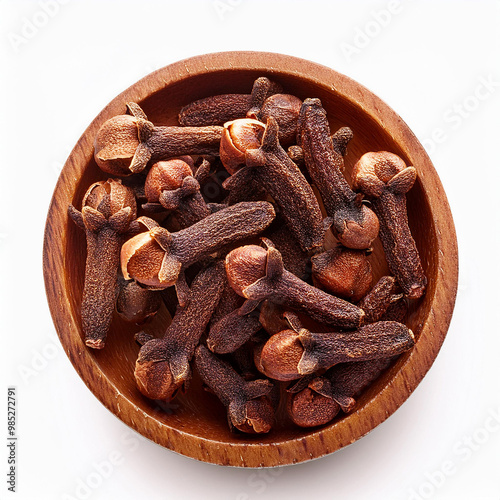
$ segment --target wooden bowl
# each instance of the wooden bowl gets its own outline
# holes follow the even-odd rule
[[[326,67],[301,59],[277,54],[252,52],[228,52],[200,56],[172,64],[145,77],[118,96],[103,109],[83,134],[68,158],[55,188],[46,223],[43,260],[46,291],[51,312],[61,342],[75,368],[89,388],[102,403],[125,423],[156,443],[187,456],[216,464],[246,467],[274,466],[302,462],[331,453],[357,440],[390,416],[410,395],[433,363],[444,340],[451,318],[456,294],[458,275],[457,243],[451,212],[439,177],[422,146],[400,117],[382,101],[358,83]],[[286,419],[267,435],[252,436],[231,434],[228,428],[225,410],[214,396],[203,391],[199,380],[195,378],[189,391],[168,405],[161,405],[142,396],[136,387],[133,371],[139,348],[133,340],[133,334],[140,329],[115,318],[104,350],[98,351],[86,348],[82,339],[80,311],[86,251],[84,234],[67,217],[67,207],[71,202],[80,208],[83,194],[91,183],[109,177],[97,167],[93,157],[93,143],[96,133],[105,120],[126,112],[125,103],[131,101],[139,103],[154,124],[176,124],[177,114],[183,105],[202,97],[224,93],[248,93],[255,78],[264,75],[280,83],[286,91],[301,98],[319,97],[327,111],[333,131],[342,126],[350,126],[354,132],[346,160],[346,174],[349,178],[354,163],[364,152],[386,150],[397,154],[418,170],[418,180],[407,196],[410,226],[418,247],[429,282],[426,295],[410,312],[407,324],[416,334],[417,341],[414,348],[400,357],[396,363],[362,394],[355,410],[320,428],[302,429],[294,426]],[[377,278],[388,270],[378,239],[371,260]],[[166,316],[163,312],[148,328],[159,333]]]

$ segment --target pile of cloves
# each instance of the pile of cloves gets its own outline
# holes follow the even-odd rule
[[[187,391],[194,370],[226,408],[230,429],[246,433],[265,433],[274,427],[280,398],[290,420],[303,428],[326,424],[340,412],[352,412],[358,396],[403,352],[411,349],[415,341],[412,331],[404,324],[409,301],[421,298],[428,283],[408,223],[405,194],[416,181],[417,171],[392,152],[367,152],[355,163],[351,185],[344,175],[344,160],[353,132],[345,126],[332,134],[325,110],[318,98],[298,99],[264,76],[256,79],[249,94],[223,94],[192,102],[179,111],[179,126],[155,126],[136,103],[127,103],[129,113],[106,120],[95,137],[95,162],[113,178],[91,185],[81,203],[81,211],[70,204],[68,215],[86,233],[87,255],[81,315],[86,346],[96,349],[104,348],[115,310],[123,320],[142,325],[134,340],[140,346],[134,372],[138,390],[149,399],[171,401],[179,391]],[[370,257],[372,242],[379,236],[391,274],[374,281]],[[148,323],[164,303],[173,318],[159,338],[148,332]],[[324,240],[330,230],[338,243],[334,248]]]

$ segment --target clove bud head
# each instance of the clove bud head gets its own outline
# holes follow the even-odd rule
[[[301,359],[304,353],[304,349],[299,338],[299,334],[293,330],[288,329],[271,336],[260,352],[255,354],[258,356],[257,368],[265,375],[273,379],[281,381],[288,381],[298,379],[300,375],[298,368]]]
[[[173,380],[167,361],[159,362],[136,363],[134,374],[138,388],[143,395],[151,399],[164,400],[168,401],[173,399],[178,388],[172,384]]]
[[[133,191],[129,188],[123,185],[120,180],[112,179],[105,181],[100,181],[93,184],[89,187],[82,200],[82,207],[90,207],[100,212],[107,219],[126,207],[131,209],[128,217],[129,223],[137,217],[137,209],[135,197]]]
[[[347,247],[354,249],[368,249],[379,233],[379,222],[378,218],[373,211],[368,208],[365,204],[361,204],[361,212],[360,217],[361,223],[354,220],[343,221],[343,226],[341,231],[337,230],[334,233],[340,243]],[[338,224],[333,227],[337,227],[340,225]]]
[[[413,167],[407,167],[403,159],[396,154],[384,151],[378,152],[368,152],[363,155],[354,166],[352,176],[354,189],[361,190],[369,196],[377,198],[381,195],[383,188],[398,174],[406,170],[408,175],[402,178],[397,184],[398,192],[402,193],[407,191],[412,187],[416,177],[415,170]]]
[[[249,401],[245,403],[246,417],[243,422],[237,422],[230,416],[232,425],[237,429],[243,432],[252,434],[259,433],[266,433],[270,431],[273,425],[275,417],[275,412],[271,402],[268,397],[264,396]]]
[[[317,286],[324,289],[337,296],[355,302],[359,301],[370,290],[372,281],[372,268],[365,251],[351,249],[340,246],[317,255],[311,257],[313,282]]]
[[[297,393],[288,394],[287,405],[287,412],[292,421],[297,425],[301,427],[313,427],[325,424],[329,422],[340,412],[340,405],[331,398],[318,393],[309,387],[307,387]]]
[[[266,99],[257,117],[263,122],[267,122],[267,119],[272,116],[276,119],[279,127],[279,139],[281,144],[286,145],[294,143],[296,138],[298,120],[302,104],[302,100],[295,96],[288,94],[274,94]]]
[[[256,245],[247,245],[232,250],[226,257],[225,263],[228,280],[230,285],[240,296],[245,297],[244,290],[258,280],[266,275],[267,256],[267,252],[263,247]]]
[[[169,191],[177,189],[181,187],[183,179],[193,175],[191,167],[184,161],[180,159],[172,159],[165,161],[160,161],[152,165],[145,182],[145,194],[149,203],[158,203],[160,196],[163,191]]]
[[[227,171],[232,175],[245,163],[245,154],[247,150],[254,149],[258,149],[261,145],[261,141],[265,128],[265,124],[257,120],[249,118],[239,119],[225,123],[220,144],[220,158]]]
[[[123,244],[120,257],[122,273],[125,279],[134,279],[143,285],[151,287],[164,288],[174,285],[176,281],[170,282],[165,282],[160,279],[159,275],[165,255],[165,251],[159,244],[152,235],[151,231],[138,234],[127,241]]]
[[[163,339],[152,339],[143,346],[139,352],[139,356],[136,362],[134,374],[138,388],[142,394],[151,399],[171,401],[183,383],[183,379],[175,382],[167,360],[158,355],[156,359],[147,359],[147,354],[151,352],[161,352],[163,343]]]
[[[122,279],[116,305],[116,309],[121,318],[128,322],[139,324],[146,322],[150,318],[157,314],[161,304],[161,299],[160,294],[142,287],[135,281],[126,281]]]
[[[94,157],[97,164],[102,170],[113,175],[126,176],[132,173],[129,168],[133,158],[140,143],[137,122],[135,117],[128,115],[118,115],[106,121],[97,132],[94,143]]]

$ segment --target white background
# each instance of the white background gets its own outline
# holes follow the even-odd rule
[[[498,147],[500,136],[500,1],[257,1],[253,0],[189,1],[0,1],[1,105],[0,230],[2,361],[2,411],[6,414],[6,387],[18,386],[18,493],[6,491],[7,448],[0,444],[0,497],[32,500],[89,498],[94,499],[254,499],[289,498],[399,499],[500,500],[500,399],[498,309],[500,227],[497,205],[500,171]],[[193,55],[224,50],[260,50],[290,54],[327,65],[365,85],[397,111],[426,146],[445,188],[454,216],[460,251],[460,285],[455,311],[447,339],[432,369],[408,401],[389,419],[360,441],[326,458],[296,466],[261,471],[216,467],[177,455],[137,435],[104,408],[81,381],[60,346],[47,307],[42,276],[42,241],[46,212],[59,171],[73,145],[97,113],[121,91],[155,69]]]

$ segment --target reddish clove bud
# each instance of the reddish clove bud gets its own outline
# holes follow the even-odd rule
[[[120,250],[124,234],[128,231],[130,223],[136,218],[137,209],[134,195],[132,190],[122,185],[120,180],[110,180],[94,183],[87,191],[82,202],[82,213],[71,204],[68,208],[68,214],[76,224],[86,232],[87,246],[87,257],[85,271],[85,279],[81,309],[82,325],[86,345],[93,348],[100,349],[104,347],[107,334],[110,326],[118,292],[118,274]]]
[[[260,110],[253,109],[249,111],[248,116],[255,118],[263,122],[267,122],[268,117],[272,117],[277,121],[279,129],[279,137],[280,143],[284,146],[294,143],[296,139],[297,128],[297,124],[302,102],[299,98],[289,94],[274,94],[265,100]]]
[[[288,271],[284,269],[280,252],[271,246],[270,240],[264,240],[267,250],[259,246],[251,245],[238,248],[230,252],[226,258],[226,270],[229,283],[238,294],[246,298],[259,301],[267,299],[290,308],[304,312],[318,322],[338,326],[344,328],[356,328],[362,323],[364,315],[362,310],[350,303],[326,293],[304,282]]]
[[[286,330],[272,336],[265,345],[260,354],[260,368],[265,375],[271,378],[284,381],[297,379],[305,375],[311,374],[321,369],[327,369],[339,363],[358,361],[390,357],[410,349],[414,344],[414,335],[404,324],[388,321],[383,321],[367,325],[353,332],[345,332],[313,333],[306,329],[293,325],[295,329]]]
[[[335,400],[320,393],[311,388],[312,376],[304,377],[287,389],[287,412],[292,421],[297,425],[301,427],[313,427],[326,424],[334,418],[340,411],[340,406]]]
[[[342,155],[334,148],[330,133],[326,112],[323,108],[319,99],[306,99],[303,104],[299,118],[298,133],[298,144],[302,147],[306,166],[314,182],[321,194],[327,214],[332,220],[334,233],[338,240],[346,247],[357,249],[368,249],[379,232],[379,224],[376,216],[362,201],[362,196],[356,194],[352,191],[342,173],[344,167]]]
[[[411,233],[408,223],[405,193],[411,189],[417,177],[417,173],[415,167],[407,167],[404,161],[397,155],[387,152],[378,152],[364,154],[356,164],[353,171],[353,184],[356,189],[360,189],[371,199],[373,207],[380,221],[380,237],[389,267],[396,278],[404,293],[408,298],[415,299],[423,295],[427,282],[416,245]]]
[[[260,147],[263,134],[266,126],[261,122],[254,119],[246,118],[244,119],[239,119],[225,123],[220,145],[220,157],[223,164],[226,169],[230,174],[234,174],[239,168],[245,164],[245,152],[249,149],[256,149]]]
[[[227,408],[228,420],[231,429],[235,429],[247,433],[265,433],[270,431],[274,422],[274,409],[272,400],[273,384],[268,380],[261,379],[250,381],[246,381],[227,363],[219,359],[201,344],[195,351],[195,366],[203,381]]]
[[[153,164],[147,175],[144,188],[146,197],[149,203],[155,203],[159,202],[160,197],[163,191],[172,191],[181,187],[184,179],[189,176],[193,175],[191,167],[184,161],[180,159],[170,159],[172,160],[161,161]]]
[[[216,262],[199,273],[193,281],[185,306],[177,311],[162,338],[148,340],[140,350],[135,369],[135,376],[138,387],[142,394],[152,399],[171,400],[176,394],[179,389],[187,384],[191,377],[191,372],[189,364],[200,338],[203,334],[222,293],[225,277],[221,262]]]
[[[170,126],[156,127],[149,121],[140,107],[133,102],[127,105],[133,116],[125,115],[116,116],[106,121],[99,130],[94,141],[94,158],[99,167],[104,171],[114,175],[125,176],[142,171],[150,161],[154,162],[184,155],[201,154],[216,154],[219,149],[222,128],[217,126],[201,127],[182,127]]]
[[[181,228],[188,227],[208,216],[211,212],[200,193],[200,185],[193,175],[191,167],[184,161],[179,159],[165,160],[154,164],[151,168],[146,179],[145,188],[145,193],[149,204],[142,207],[146,208],[151,204],[160,203],[163,208],[174,212]]]
[[[182,269],[217,252],[226,247],[246,238],[257,235],[270,225],[275,216],[274,210],[271,204],[267,202],[242,202],[214,213],[195,224],[175,233],[169,233],[165,228],[155,227],[128,240],[122,247],[121,256],[122,271],[126,279],[132,278],[144,285],[159,288],[166,288],[175,284]]]
[[[359,300],[367,293],[371,286],[372,280],[372,268],[364,250],[355,250],[340,246],[319,254],[315,255],[311,258],[312,266],[312,274],[314,284],[339,297],[355,302]]]

